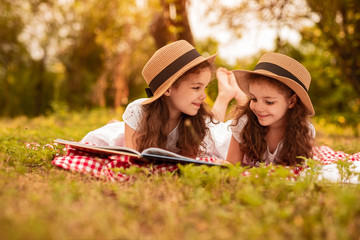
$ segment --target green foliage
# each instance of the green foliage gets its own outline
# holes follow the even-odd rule
[[[136,22],[146,22],[149,18],[149,13],[145,13],[143,9],[137,9],[136,2],[132,0],[122,1],[105,1],[93,1],[87,2],[77,1],[73,13],[76,17],[70,24],[77,24],[82,27],[73,33],[76,37],[73,42],[59,58],[65,69],[66,78],[61,87],[61,94],[60,99],[65,101],[72,109],[80,109],[85,106],[89,107],[102,106],[114,106],[114,100],[119,83],[117,79],[121,79],[124,89],[134,89],[133,86],[137,84],[140,70],[139,66],[143,66],[145,61],[148,57],[148,53],[151,48],[151,44],[149,44],[149,37],[144,29],[147,26]],[[144,50],[145,45],[148,49]],[[137,49],[143,50],[142,53]]]
[[[310,0],[306,0],[311,9],[318,17],[316,24],[317,31],[315,31],[307,35],[312,35],[312,39],[315,41],[322,47],[329,50],[336,59],[336,65],[338,66],[341,73],[341,79],[351,84],[358,96],[360,93],[360,72],[358,68],[360,61],[358,57],[360,50],[360,35],[357,30],[360,28],[360,2],[356,0],[345,0],[343,1],[327,0],[320,3],[318,1]]]
[[[126,87],[130,88],[131,100],[139,96],[144,84],[140,73],[142,68],[149,56],[154,51],[150,36],[147,32],[147,23],[158,6],[157,2],[149,1],[140,8],[135,0],[107,1],[54,1],[15,1],[1,1],[0,6],[0,24],[1,28],[0,39],[0,102],[1,106],[0,115],[5,116],[17,116],[21,115],[36,116],[46,113],[52,110],[51,106],[58,103],[65,104],[72,109],[81,109],[99,106],[119,106],[114,104],[114,99],[119,87],[119,81],[123,81],[125,94],[120,103],[127,104]]]
[[[0,116],[37,116],[53,111],[53,106],[62,105],[78,110],[100,106],[117,106],[115,100],[118,89],[116,79],[120,78],[128,95],[121,100],[121,105],[145,95],[143,90],[146,85],[141,75],[141,71],[145,63],[156,49],[148,28],[154,16],[161,8],[160,1],[108,0],[100,1],[57,1],[53,0],[39,1],[15,1],[0,1],[0,96]],[[358,63],[359,39],[358,28],[359,22],[358,1],[351,0],[341,1],[328,0],[323,2],[307,0],[311,10],[299,7],[299,15],[291,14],[290,8],[296,6],[297,2],[289,1],[284,5],[280,2],[273,4],[257,1],[245,2],[235,6],[225,5],[220,1],[208,2],[212,14],[220,14],[218,19],[222,19],[230,25],[232,30],[238,33],[248,26],[252,26],[248,20],[249,14],[264,22],[265,26],[272,26],[276,17],[278,26],[294,26],[293,22],[302,21],[304,17],[315,13],[319,18],[315,25],[301,30],[302,41],[298,47],[283,43],[278,38],[276,51],[282,52],[294,57],[303,63],[310,71],[313,79],[309,93],[313,102],[317,115],[329,119],[340,128],[351,126],[355,134],[359,135],[359,127],[358,116],[360,112],[360,102],[358,94]],[[216,65],[234,69],[252,69],[262,52],[251,58],[239,59],[235,65],[229,65],[226,60],[217,56]],[[212,38],[196,42],[197,49],[206,56],[220,51],[217,41]],[[209,104],[216,98],[217,90],[216,80],[208,87]],[[283,8],[290,11],[278,11]]]
[[[336,58],[329,49],[327,49],[326,44],[322,44],[323,39],[315,39],[313,32],[316,32],[317,28],[303,29],[303,41],[300,50],[309,54],[303,54],[301,59],[303,59],[304,65],[308,68],[312,75],[313,80],[310,92],[315,100],[321,108],[316,110],[322,114],[330,111],[330,113],[339,112],[350,112],[359,113],[359,99],[353,87],[346,80],[338,63]]]
[[[103,125],[110,119],[121,116],[122,110],[118,112],[100,109],[75,113],[63,106],[54,106],[55,114],[31,119],[23,117],[0,120],[0,224],[1,237],[5,239],[108,239],[112,238],[127,239],[256,239],[265,236],[272,239],[355,239],[359,236],[360,218],[359,185],[332,183],[317,180],[319,169],[314,160],[306,159],[310,168],[295,180],[289,168],[270,166],[249,169],[238,166],[216,167],[185,165],[178,172],[156,175],[135,167],[127,169],[113,169],[133,177],[132,181],[121,183],[112,183],[97,179],[89,175],[74,173],[54,167],[50,162],[56,154],[62,154],[62,147],[52,148],[46,145],[56,138],[79,140],[89,131]],[[359,151],[360,139],[350,135],[351,131],[339,134],[332,128],[319,128],[318,132],[326,143],[335,150]],[[350,176],[352,166],[344,161],[338,165],[343,181]],[[26,147],[25,143],[31,143],[30,148]]]

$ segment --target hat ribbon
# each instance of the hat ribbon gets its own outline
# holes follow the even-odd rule
[[[279,76],[285,77],[290,79],[294,81],[300,85],[306,92],[307,90],[307,89],[303,83],[295,76],[292,73],[278,65],[268,62],[260,62],[262,63],[258,63],[255,67],[254,70],[259,70],[259,69],[268,71],[273,73]]]
[[[149,84],[149,90],[144,89],[148,95],[149,97],[148,91],[151,90],[151,96],[158,88],[162,84],[169,78],[189,63],[200,56],[201,56],[199,52],[195,49],[192,49],[179,57],[174,61],[157,74]]]
[[[151,89],[149,88],[145,88],[145,92],[146,92],[148,98],[152,97],[153,95],[153,93]]]

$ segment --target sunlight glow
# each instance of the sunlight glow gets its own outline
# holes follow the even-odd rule
[[[235,37],[227,28],[224,23],[216,26],[210,26],[209,22],[202,17],[207,15],[204,14],[205,4],[198,1],[193,1],[189,6],[189,20],[194,37],[199,40],[206,39],[207,37],[211,37],[215,39],[219,42],[219,55],[231,64],[234,64],[238,58],[239,59],[250,56],[256,53],[260,50],[272,51],[275,46],[275,39],[277,35],[277,30],[263,26],[253,18],[249,23],[254,26],[245,32],[243,32],[241,38]],[[288,28],[282,28],[279,33],[282,39],[285,39],[295,45],[300,42],[301,38],[300,34],[296,30]]]

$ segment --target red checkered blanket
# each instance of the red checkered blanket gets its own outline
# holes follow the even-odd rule
[[[313,158],[314,160],[318,160],[321,164],[326,164],[324,165],[336,163],[338,160],[344,161],[349,161],[353,162],[356,161],[360,161],[360,152],[351,155],[342,151],[335,151],[329,147],[327,146],[321,146],[319,147],[314,147],[313,150],[314,154]]]
[[[121,182],[130,180],[131,178],[127,175],[121,172],[120,169],[127,169],[133,166],[141,168],[147,168],[151,174],[162,173],[169,171],[170,172],[177,170],[177,165],[169,164],[155,164],[153,165],[145,163],[142,163],[131,157],[124,155],[120,155],[100,156],[70,148],[68,148],[67,153],[63,156],[55,157],[51,164],[53,164],[64,169],[84,173],[89,173],[96,177],[111,181],[116,181]]]
[[[131,177],[123,173],[120,169],[127,169],[133,166],[145,169],[151,174],[155,174],[167,172],[172,172],[178,169],[177,164],[150,164],[141,162],[136,159],[123,155],[118,155],[104,156],[100,157],[96,155],[70,148],[67,148],[67,153],[62,156],[55,157],[51,163],[57,166],[67,170],[84,173],[88,173],[108,181],[119,182],[127,181],[131,179]],[[352,155],[339,151],[335,151],[327,146],[321,146],[319,147],[314,147],[314,159],[320,162],[318,163],[324,165],[335,163],[340,160],[345,161],[360,161],[360,152]],[[217,160],[213,158],[199,158],[198,160],[213,162]],[[299,171],[295,170],[294,173],[299,174]]]

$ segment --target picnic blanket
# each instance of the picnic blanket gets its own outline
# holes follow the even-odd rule
[[[166,172],[170,172],[174,171],[178,169],[177,165],[173,164],[154,164],[142,163],[136,159],[126,155],[120,155],[100,156],[70,148],[68,148],[66,154],[62,156],[55,157],[52,163],[54,165],[64,169],[82,173],[89,173],[96,177],[115,182],[116,181],[121,182],[130,180],[132,178],[127,175],[121,172],[120,169],[127,169],[133,166],[146,169],[150,174],[162,173]]]
[[[351,155],[342,151],[336,151],[327,146],[320,146],[318,147],[314,147],[313,150],[314,154],[313,158],[314,160],[318,160],[321,164],[326,165],[335,163],[339,161],[339,160],[344,161],[348,161],[353,162],[360,161],[360,152]]]
[[[122,169],[127,169],[133,166],[138,167],[150,174],[159,174],[167,172],[172,172],[178,170],[178,165],[174,164],[151,164],[138,161],[138,159],[123,155],[100,156],[67,147],[65,155],[57,156],[52,160],[52,164],[63,169],[77,172],[89,174],[107,181],[118,182],[130,181],[133,178],[120,171]],[[325,179],[334,182],[338,182],[341,180],[338,166],[338,161],[344,161],[352,163],[351,171],[355,174],[345,181],[352,183],[360,183],[358,176],[360,173],[360,152],[353,154],[349,154],[342,151],[336,151],[327,146],[313,147],[313,159],[317,161],[320,169],[318,179],[320,180]],[[302,168],[296,167],[293,172],[299,176],[306,171],[306,168]],[[29,148],[37,149],[41,146],[36,143],[29,143],[25,145]],[[197,160],[212,162],[216,162],[217,160],[213,158],[198,158]],[[54,148],[49,143],[42,147],[49,147]]]
[[[327,146],[322,146],[313,148],[314,154],[313,159],[319,161],[318,171],[319,170],[318,180],[326,180],[332,182],[338,182],[358,184],[360,183],[359,179],[360,173],[360,152],[353,154],[349,154],[342,151],[335,151]],[[343,179],[342,180],[338,162],[343,161],[351,164],[348,170],[352,172],[349,174],[347,179]],[[341,170],[341,164],[340,167]]]

